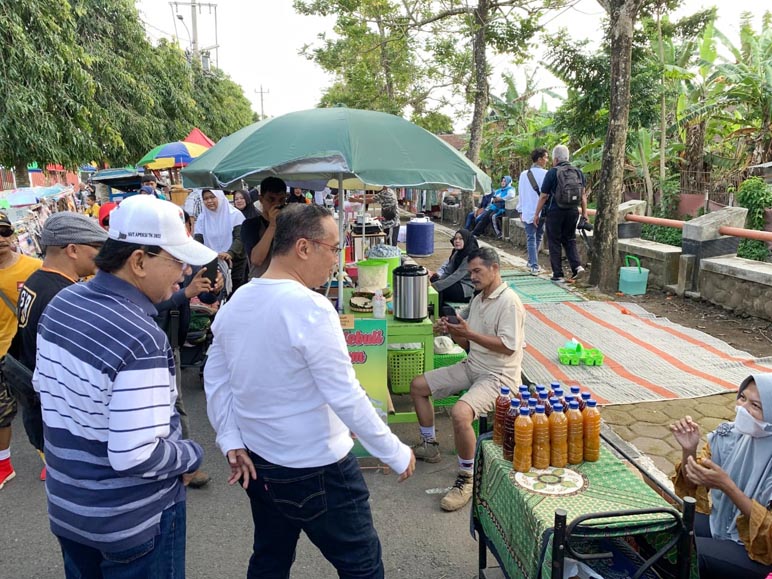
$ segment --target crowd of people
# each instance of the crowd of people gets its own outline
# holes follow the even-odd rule
[[[367,451],[395,471],[400,483],[413,476],[416,459],[435,464],[444,458],[435,431],[433,400],[461,393],[451,412],[457,466],[454,484],[439,502],[443,511],[461,510],[472,497],[476,437],[472,422],[492,410],[502,385],[519,385],[525,344],[525,308],[516,293],[503,280],[497,251],[479,246],[474,232],[486,218],[493,225],[503,202],[514,200],[512,179],[502,178],[501,186],[453,237],[450,258],[430,277],[443,305],[436,327],[469,353],[466,360],[416,376],[409,387],[418,420],[419,442],[411,448],[398,439],[378,415],[356,377],[337,312],[328,298],[314,290],[330,278],[343,248],[338,226],[330,210],[272,176],[262,181],[259,192],[236,191],[232,207],[222,192],[204,189],[199,219],[151,193],[131,196],[105,214],[91,202],[88,214],[57,212],[45,222],[41,241],[46,254],[43,262],[14,252],[14,226],[0,213],[0,354],[3,358],[0,392],[0,489],[15,477],[10,454],[11,423],[20,404],[25,432],[42,459],[51,531],[60,543],[65,577],[185,577],[186,488],[207,485],[202,446],[191,439],[182,393],[180,350],[189,324],[191,299],[211,304],[228,296],[216,315],[203,378],[209,419],[230,471],[229,484],[243,486],[253,519],[253,548],[247,566],[247,577],[288,577],[301,531],[306,534],[343,577],[384,578],[383,552],[373,522],[367,486],[352,451],[352,431]],[[761,577],[772,569],[772,375],[753,374],[739,386],[736,420],[717,427],[698,456],[700,429],[688,416],[670,427],[684,454],[674,479],[676,492],[698,498],[697,550],[703,577]],[[566,251],[574,279],[584,273],[570,242],[578,217],[586,214],[583,174],[568,162],[567,148],[558,146],[552,152],[554,166],[547,171],[547,150],[533,150],[532,167],[520,175],[518,206],[526,226],[529,269],[538,273],[536,254],[546,220],[554,280],[565,275],[551,251]],[[362,195],[362,202],[381,202],[389,226],[393,190]],[[254,372],[254,352],[271,352],[260,359],[260,372]],[[461,312],[447,307],[447,303],[468,302]]]

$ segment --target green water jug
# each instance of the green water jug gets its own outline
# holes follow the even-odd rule
[[[646,293],[649,270],[640,266],[640,261],[636,256],[625,255],[625,267],[620,267],[619,280],[619,291],[624,294],[631,295],[642,295]],[[631,260],[637,264],[633,267],[629,266]]]

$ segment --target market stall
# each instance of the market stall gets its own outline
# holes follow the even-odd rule
[[[632,576],[640,569],[647,567],[646,559],[659,557],[671,576],[685,579],[696,572],[694,565],[689,569],[691,543],[689,522],[617,457],[602,446],[598,462],[584,462],[559,469],[551,467],[544,471],[514,472],[512,461],[503,459],[501,447],[494,444],[489,434],[482,436],[478,444],[475,460],[475,486],[472,513],[473,526],[480,539],[480,578],[485,577],[486,547],[494,554],[506,576],[532,579],[553,577],[562,579],[566,555],[581,559],[583,554],[590,556],[584,561],[606,570],[609,576]],[[643,572],[635,577],[660,577]]]

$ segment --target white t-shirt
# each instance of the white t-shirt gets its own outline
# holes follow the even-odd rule
[[[246,447],[272,463],[293,468],[308,468],[331,464],[343,458],[353,446],[349,430],[355,433],[367,451],[401,474],[410,462],[410,449],[399,440],[379,417],[355,376],[337,313],[328,299],[295,281],[256,278],[240,288],[219,312],[213,325],[214,341],[210,348],[204,376],[209,418],[217,433],[217,442],[222,451]]]
[[[528,170],[521,172],[518,183],[519,199],[518,211],[521,213],[521,218],[524,223],[533,223],[534,216],[540,194],[535,191],[528,178]],[[530,169],[540,189],[547,171],[547,170],[541,167],[534,165]]]

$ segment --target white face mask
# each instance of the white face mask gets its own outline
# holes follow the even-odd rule
[[[736,406],[735,429],[740,433],[756,438],[760,438],[772,436],[772,428],[769,431],[765,428],[772,427],[770,423],[764,422],[756,419],[742,406]]]

